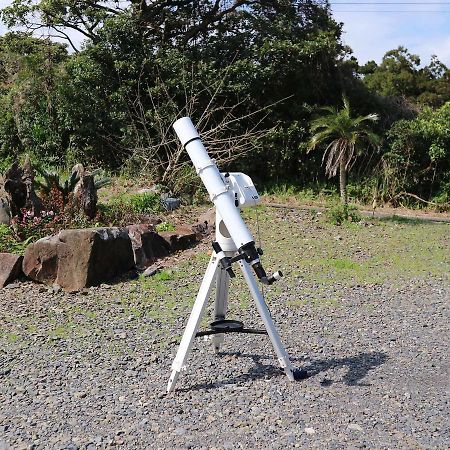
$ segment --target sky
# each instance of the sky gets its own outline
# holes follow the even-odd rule
[[[343,41],[353,49],[354,54],[361,65],[370,60],[375,60],[378,64],[386,52],[403,45],[412,53],[420,56],[422,64],[426,65],[434,53],[437,57],[450,68],[450,1],[414,0],[410,1],[404,0],[353,1],[337,0],[330,0],[334,19],[343,23]]]
[[[435,55],[450,68],[450,0],[433,1],[429,0],[375,0],[371,1],[343,0],[330,0],[335,20],[343,23],[343,41],[353,49],[354,54],[361,65],[370,60],[375,60],[378,64],[386,52],[403,45],[412,53],[420,55],[423,66],[429,62],[431,55]],[[0,0],[0,8],[11,4],[12,0]],[[4,34],[6,30],[4,25],[0,23],[0,34]]]

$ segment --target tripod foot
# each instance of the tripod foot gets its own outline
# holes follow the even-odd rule
[[[297,381],[299,381],[308,378],[309,375],[307,371],[303,369],[294,369],[293,372],[294,380]]]
[[[173,391],[175,387],[175,385],[178,379],[180,372],[175,370],[173,370],[170,377],[167,388],[167,393],[169,393]]]

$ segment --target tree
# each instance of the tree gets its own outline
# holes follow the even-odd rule
[[[414,120],[398,120],[387,133],[386,145],[387,149],[382,158],[384,200],[389,201],[405,196],[417,199],[419,197],[427,202],[445,203],[450,201],[450,126],[450,101],[441,107],[435,110],[425,107]]]
[[[0,156],[23,151],[35,151],[44,156],[62,155],[66,147],[65,136],[58,115],[58,101],[55,94],[59,81],[60,66],[67,60],[67,53],[64,45],[33,37],[29,33],[17,32],[0,36]]]
[[[361,144],[364,142],[370,146],[376,148],[380,142],[380,137],[367,126],[368,122],[374,122],[378,120],[378,115],[374,114],[370,114],[365,116],[351,117],[351,111],[349,102],[347,97],[343,96],[343,102],[344,106],[339,110],[334,107],[326,107],[322,109],[326,114],[311,121],[310,125],[310,129],[313,134],[308,144],[308,150],[312,150],[321,144],[328,144],[324,152],[322,161],[326,161],[325,172],[330,177],[336,176],[339,169],[340,196],[342,204],[346,207],[348,203],[347,190],[347,174],[359,152]]]
[[[421,62],[419,56],[412,54],[404,47],[398,47],[397,49],[388,51],[384,56],[380,65],[371,60],[359,69],[359,74],[363,76],[363,82],[372,91],[384,96],[403,98],[414,105],[426,105],[434,107],[438,107],[450,100],[450,70],[433,54],[430,63],[424,67],[420,67]]]

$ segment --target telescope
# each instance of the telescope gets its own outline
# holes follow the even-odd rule
[[[258,286],[257,280],[265,285],[271,285],[282,278],[282,271],[277,271],[268,277],[259,257],[263,254],[262,249],[256,247],[255,241],[241,215],[240,208],[257,205],[260,199],[257,191],[250,177],[242,173],[232,172],[220,173],[215,162],[209,156],[194,125],[189,117],[183,117],[175,122],[173,127],[184,148],[187,152],[215,207],[216,217],[216,233],[215,240],[212,244],[213,251],[179,347],[172,365],[172,371],[166,392],[173,391],[181,371],[186,369],[186,361],[195,337],[212,335],[214,351],[218,353],[226,333],[235,333],[268,334],[281,365],[290,381],[307,377],[305,371],[293,368]],[[230,279],[236,277],[232,265],[236,263],[239,265],[265,327],[265,331],[245,328],[242,322],[226,319]],[[214,320],[210,325],[210,330],[198,332],[198,329],[214,284],[216,288],[214,311]]]

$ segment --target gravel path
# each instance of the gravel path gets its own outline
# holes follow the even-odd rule
[[[408,267],[393,278],[382,274],[389,272],[389,264],[373,266],[383,275],[378,279],[318,278],[314,259],[308,269],[302,254],[289,262],[293,268],[283,281],[266,293],[274,319],[294,363],[310,372],[310,378],[292,384],[278,367],[268,340],[265,336],[227,335],[221,356],[213,355],[210,342],[198,339],[189,360],[188,371],[180,377],[175,394],[165,395],[172,359],[207,260],[206,243],[170,261],[176,272],[168,272],[167,279],[121,280],[73,295],[25,282],[0,291],[0,449],[88,449],[117,447],[129,449],[160,448],[278,449],[295,448],[339,449],[360,448],[450,448],[449,413],[449,299],[448,266],[421,276]],[[382,254],[370,244],[351,247],[355,234],[368,232],[366,227],[356,231],[329,227],[309,212],[291,211],[287,214],[276,211],[268,220],[278,229],[299,219],[298,232],[307,241],[306,232],[329,239],[331,255],[339,254],[340,245],[355,262]],[[231,316],[244,320],[245,324],[259,326],[257,314],[237,279]],[[447,243],[448,228],[423,228],[421,242],[434,258],[433,250]],[[408,225],[375,227],[375,239],[387,241],[391,235],[412,232]],[[311,238],[311,256],[319,251]],[[300,252],[308,248],[299,245],[293,251]],[[288,250],[281,248],[280,262]],[[446,225],[421,225],[421,227],[442,227]]]

